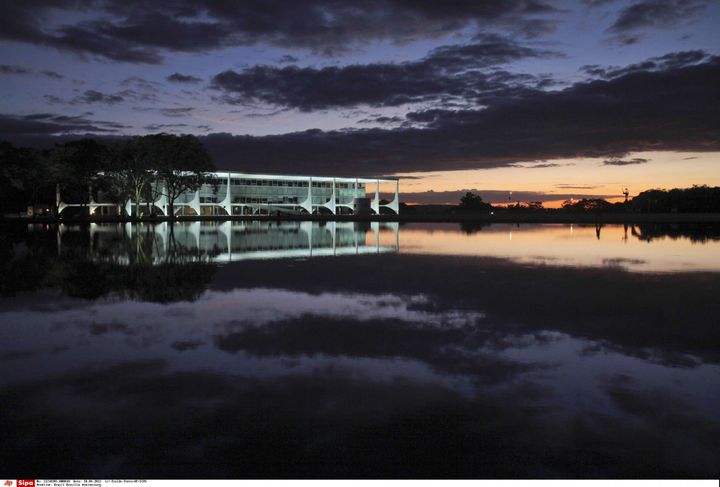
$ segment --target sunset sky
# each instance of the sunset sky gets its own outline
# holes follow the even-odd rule
[[[626,186],[632,195],[649,188],[687,187],[696,184],[720,185],[720,2],[713,0],[511,0],[408,1],[404,0],[250,1],[25,0],[4,2],[0,23],[0,137],[20,145],[43,146],[88,135],[114,140],[125,136],[160,132],[196,134],[206,144],[219,169],[253,172],[355,176],[405,176],[401,188],[407,203],[455,203],[466,190],[478,191],[487,202],[544,201],[552,206],[565,199],[593,196],[617,199]]]

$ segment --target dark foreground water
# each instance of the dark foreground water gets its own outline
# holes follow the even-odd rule
[[[720,477],[720,228],[709,226],[426,225],[238,222],[166,225],[8,226],[0,234],[0,471],[13,478],[124,477]]]

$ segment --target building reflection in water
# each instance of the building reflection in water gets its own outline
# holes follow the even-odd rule
[[[89,238],[93,253],[100,254],[112,252],[117,262],[122,263],[122,256],[117,255],[118,240],[151,240],[152,261],[160,262],[179,249],[216,263],[255,259],[301,258],[338,255],[397,253],[399,249],[399,226],[397,222],[332,222],[320,223],[307,221],[299,222],[227,221],[223,222],[178,222],[172,227],[166,222],[151,225],[123,224],[89,224]],[[63,235],[76,229],[62,224],[58,232],[58,252],[63,253]],[[128,263],[133,258],[127,256]]]

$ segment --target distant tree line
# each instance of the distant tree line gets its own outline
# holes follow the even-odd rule
[[[101,193],[104,200],[124,207],[131,200],[135,206],[133,214],[152,214],[151,202],[164,195],[168,200],[168,215],[174,215],[174,203],[184,191],[194,191],[210,180],[215,167],[205,148],[195,137],[188,135],[155,134],[133,137],[116,143],[106,144],[93,139],[84,139],[55,145],[51,150],[16,147],[8,142],[0,142],[0,209],[3,214],[26,211],[28,207],[50,209],[52,214],[57,214],[56,189],[61,189],[63,201],[81,204],[81,213],[88,214],[87,205]],[[139,206],[141,201],[148,205],[143,210]]]
[[[720,187],[711,187],[704,185],[695,185],[690,188],[678,188],[669,190],[653,189],[644,191],[625,202],[611,203],[601,199],[583,199],[576,201],[565,201],[561,208],[568,211],[599,212],[625,212],[662,213],[705,213],[720,212]]]
[[[488,203],[484,202],[481,196],[472,192],[468,192],[461,198],[457,209],[462,212],[486,212],[498,210],[507,211],[552,211],[613,213],[624,212],[661,213],[708,213],[715,212],[720,213],[720,187],[711,187],[704,185],[695,185],[690,188],[665,190],[655,189],[644,191],[627,201],[614,203],[601,199],[588,198],[576,200],[567,200],[563,202],[560,209],[552,210],[544,208],[543,203],[538,201],[525,203],[517,202],[511,205],[495,207]]]
[[[655,189],[642,192],[630,202],[631,206],[635,211],[656,212],[679,212],[683,213],[692,212],[720,212],[720,187],[711,187],[704,185],[700,186],[696,185],[692,187],[684,189],[673,189],[668,191]]]

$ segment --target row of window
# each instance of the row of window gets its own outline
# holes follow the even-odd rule
[[[233,203],[265,203],[269,202],[290,203],[298,203],[306,198],[305,194],[299,195],[287,195],[277,194],[281,191],[286,192],[287,190],[276,189],[269,192],[267,190],[259,192],[262,194],[250,194],[243,196],[237,196],[232,198]],[[215,195],[209,196],[199,196],[199,204],[214,204],[220,202],[221,198]],[[323,203],[328,199],[330,195],[322,196],[315,194],[313,200],[319,203]],[[336,203],[341,203],[340,198],[336,198]],[[185,203],[190,200],[181,200],[180,203]],[[352,201],[344,202],[342,202],[348,204]],[[347,194],[344,199],[348,198]]]
[[[300,198],[296,197],[282,196],[271,198],[249,197],[237,197],[233,198],[233,203],[240,204],[254,203],[259,204],[295,204],[299,203]]]
[[[261,179],[251,179],[231,178],[231,185],[248,186],[271,186],[307,188],[308,184],[308,181],[298,180],[283,180]],[[316,188],[332,188],[332,182],[323,182],[313,181],[312,186]],[[336,183],[334,187],[342,189],[350,189],[355,186],[351,183]],[[358,189],[364,189],[364,184],[358,184]]]

